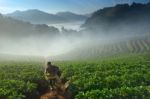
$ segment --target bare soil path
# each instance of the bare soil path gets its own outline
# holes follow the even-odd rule
[[[65,82],[67,83],[59,83],[59,86],[58,84],[56,88],[52,90],[48,89],[45,93],[40,96],[40,99],[73,99],[71,91],[69,89],[69,81]]]
[[[41,96],[40,99],[67,99],[62,95],[64,94],[56,91],[57,90],[50,91],[52,90],[49,90]]]

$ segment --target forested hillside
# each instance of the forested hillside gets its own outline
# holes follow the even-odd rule
[[[43,35],[51,37],[54,36],[59,35],[59,31],[58,29],[54,27],[50,27],[47,25],[43,24],[39,24],[35,25],[30,23],[21,21],[8,17],[1,15],[0,16],[0,35],[4,37],[22,37],[35,36],[33,37]]]
[[[133,3],[132,5],[125,4],[121,4],[117,5],[114,7],[108,7],[101,9],[97,11],[87,20],[83,26],[85,28],[89,31],[94,32],[96,32],[98,34],[116,34],[114,33],[121,34],[144,34],[149,32],[150,24],[150,19],[149,21],[150,13],[150,3],[146,4]]]

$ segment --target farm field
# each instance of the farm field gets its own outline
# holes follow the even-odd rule
[[[150,38],[149,34],[146,38],[145,36],[143,37],[132,38],[124,39],[126,38],[118,40],[115,41],[115,39],[113,40],[109,40],[109,39],[104,41],[106,43],[103,43],[103,41],[97,41],[98,42],[93,41],[91,44],[91,42],[86,44],[86,43],[80,47],[73,50],[65,54],[60,55],[52,57],[53,60],[78,60],[82,59],[80,60],[94,59],[95,61],[95,57],[97,59],[105,58],[104,57],[108,58],[110,56],[122,55],[126,54],[139,53],[150,52],[150,45],[149,47],[150,43]]]
[[[0,75],[0,99],[150,99],[150,0],[13,0],[0,0]]]
[[[34,63],[36,62],[29,62],[31,63],[25,62],[18,62],[14,61],[16,62],[10,62],[4,63],[3,61],[0,65],[0,99],[33,99],[37,99],[39,97],[40,93],[38,93],[42,91],[42,88],[47,87],[47,83],[44,83],[43,68],[40,62]]]
[[[145,53],[139,54],[135,53],[135,54],[122,55],[120,56],[112,57],[105,59],[99,59],[82,61],[63,61],[53,62],[53,64],[58,65],[61,69],[63,73],[62,76],[69,80],[71,80],[71,83],[69,89],[72,93],[75,99],[110,99],[128,99],[126,98],[133,99],[146,99],[150,98],[150,53]],[[38,99],[42,93],[43,91],[48,89],[48,85],[44,78],[43,69],[43,63],[41,62],[8,62],[6,63],[1,63],[0,66],[0,99]]]
[[[71,79],[73,88],[72,89],[75,95],[75,99],[117,99],[146,99],[150,98],[150,54],[146,53],[144,54],[133,54],[122,56],[115,57],[105,60],[105,59],[100,61],[98,60],[92,61],[88,61],[82,62],[84,61],[72,62],[68,62],[58,63],[58,64],[62,69],[65,77],[69,79]]]

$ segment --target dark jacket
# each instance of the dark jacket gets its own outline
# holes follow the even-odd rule
[[[57,66],[51,65],[47,67],[46,72],[47,73],[48,73],[53,76],[59,75],[58,76],[60,77],[61,76],[61,72]]]

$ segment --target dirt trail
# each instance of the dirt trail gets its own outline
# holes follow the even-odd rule
[[[69,85],[69,81],[65,82],[67,83],[61,83],[58,85],[57,86],[55,89],[51,90],[50,89],[46,91],[43,95],[41,95],[40,99],[73,99],[72,96],[72,94],[70,90],[68,89]]]
[[[51,62],[48,62],[47,64],[48,66],[46,70],[46,73],[48,73],[48,75],[46,75],[46,79],[49,83],[50,84],[49,87],[51,86],[52,87],[53,85],[53,90],[50,90],[50,89],[45,92],[47,93],[45,93],[42,95],[41,95],[40,99],[72,99],[71,96],[71,92],[69,91],[70,79],[69,81],[65,79],[60,77],[61,76],[61,72],[57,66],[51,65]],[[56,84],[52,84],[52,82],[54,83]]]
[[[40,99],[66,99],[63,95],[63,93],[60,93],[55,90],[54,91],[48,90],[47,92],[40,97]]]

